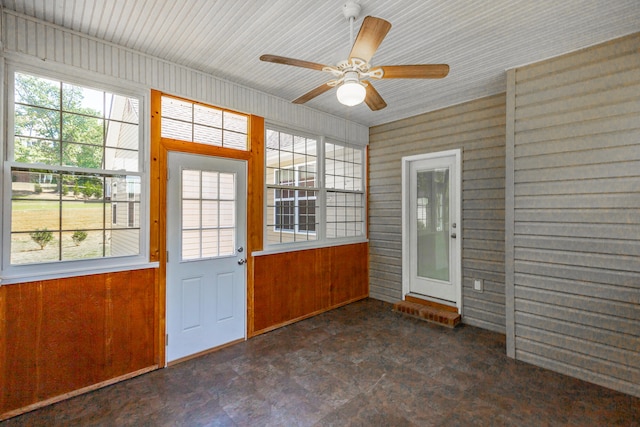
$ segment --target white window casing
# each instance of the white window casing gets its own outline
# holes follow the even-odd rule
[[[149,95],[148,91],[96,75],[69,67],[42,68],[29,61],[7,61],[2,78],[6,80],[4,101],[2,107],[4,145],[2,149],[2,162],[0,166],[3,179],[2,193],[3,203],[0,256],[1,263],[0,284],[5,284],[154,267],[158,263],[150,263],[148,254],[149,230],[148,222],[149,212],[148,196],[149,192],[148,164],[145,160],[149,149]],[[49,113],[60,115],[59,129],[62,133],[65,124],[79,117],[86,117],[90,120],[103,121],[103,133],[101,146],[93,146],[83,141],[63,141],[63,134],[59,136],[59,143],[78,148],[102,150],[102,164],[100,168],[75,166],[65,163],[62,157],[59,164],[33,163],[16,161],[14,143],[15,139],[15,73],[62,83],[61,94],[69,87],[105,94],[117,94],[118,99],[134,99],[138,123],[130,125],[115,119],[117,104],[110,103],[111,109],[99,116],[84,116],[84,110],[76,112],[61,104],[59,108],[52,107]],[[92,231],[103,233],[102,246],[106,244],[107,235],[111,236],[111,232],[127,237],[127,246],[122,255],[115,251],[105,255],[104,248],[101,256],[84,258],[62,257],[63,246],[73,248],[70,237],[72,229],[66,230],[70,223],[74,226],[71,211],[58,218],[59,225],[54,234],[65,238],[64,243],[59,239],[58,260],[41,260],[37,255],[25,262],[12,262],[12,196],[14,189],[12,185],[12,170],[28,174],[40,173],[38,181],[42,181],[49,189],[56,184],[60,200],[49,200],[53,205],[58,204],[61,213],[65,206],[77,206],[62,200],[64,195],[77,194],[77,190],[65,186],[62,177],[86,177],[101,183],[101,191],[87,197],[86,203],[101,204],[104,215],[101,227]],[[126,141],[137,141],[137,147],[120,147],[110,138],[114,133],[127,134]],[[104,153],[113,152],[132,153],[118,159]],[[74,240],[83,251],[87,247],[88,241]],[[27,142],[21,146],[29,153],[32,142]],[[110,218],[114,214],[122,216],[122,224],[117,224],[118,218]],[[128,202],[119,209],[115,207],[118,202]],[[128,218],[129,213],[134,213],[134,222]],[[116,183],[123,176],[123,186]],[[134,203],[133,209],[125,205]],[[136,162],[130,162],[137,155]]]
[[[264,250],[253,254],[257,255],[355,243],[366,242],[366,232],[365,147],[353,146],[321,136],[315,136],[267,124],[265,132],[265,165]],[[305,208],[305,201],[313,200],[314,231],[304,230],[304,220],[301,215]],[[291,205],[288,219],[295,223],[282,228],[284,213],[278,210],[285,201]],[[312,170],[311,187],[300,178],[308,166]],[[292,177],[289,181],[280,179],[284,175]],[[308,191],[314,193],[310,197]]]

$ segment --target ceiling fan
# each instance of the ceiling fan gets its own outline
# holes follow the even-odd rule
[[[360,12],[361,8],[357,1],[349,0],[343,7],[343,14],[350,23],[352,47],[348,59],[340,62],[336,66],[332,66],[301,60],[274,55],[265,54],[260,57],[262,61],[295,66],[331,73],[334,78],[321,85],[292,101],[296,104],[302,104],[324,93],[332,88],[337,86],[337,99],[343,104],[349,106],[357,105],[364,101],[372,111],[381,110],[388,105],[373,86],[370,80],[401,78],[410,79],[433,79],[446,77],[449,71],[449,66],[444,64],[396,65],[371,67],[370,61],[387,34],[391,27],[390,23],[383,19],[366,15],[354,43],[353,38],[353,24]]]

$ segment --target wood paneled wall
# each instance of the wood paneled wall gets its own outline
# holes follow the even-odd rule
[[[540,63],[510,70],[508,92],[508,151],[514,154],[507,167],[507,309],[511,327],[507,334],[508,352],[519,359],[628,393],[640,396],[640,37],[640,33]]]
[[[67,397],[74,392],[157,367],[158,361],[154,352],[154,345],[156,324],[154,319],[156,287],[155,268],[131,271],[0,286],[0,419],[13,415],[22,408],[22,412],[31,405],[49,403]]]
[[[370,132],[369,161],[369,232],[371,297],[393,302],[402,299],[402,286],[401,157],[460,148],[463,154],[462,177],[462,230],[463,322],[501,332],[505,332],[504,285],[504,205],[505,183],[505,95],[501,94],[372,128]],[[473,291],[473,278],[484,279],[484,292]]]
[[[254,258],[254,330],[256,335],[342,305],[368,297],[368,243],[361,243],[349,245],[258,256]]]

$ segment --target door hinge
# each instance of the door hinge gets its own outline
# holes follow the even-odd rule
[[[166,261],[168,264],[169,260],[169,251],[166,251]]]
[[[167,333],[165,336],[165,346],[168,346],[169,339],[169,335]]]

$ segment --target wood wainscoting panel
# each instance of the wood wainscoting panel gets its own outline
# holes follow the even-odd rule
[[[368,296],[368,262],[367,257],[368,249],[367,242],[348,245],[288,252],[254,257],[254,335],[268,331]]]
[[[0,385],[0,416],[61,395],[148,368],[155,365],[154,346],[155,268],[0,286],[2,333],[2,359]]]
[[[354,245],[336,246],[331,248],[331,288],[330,293],[331,301],[330,303],[332,308],[368,295],[368,245],[364,243]]]

